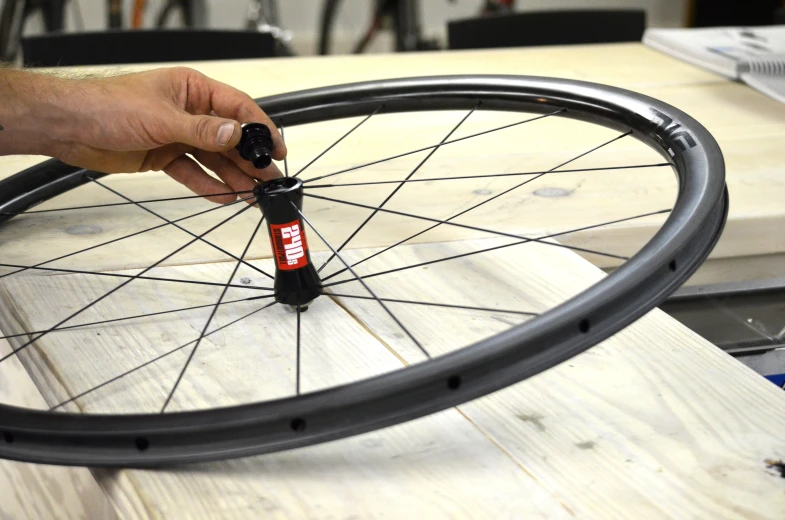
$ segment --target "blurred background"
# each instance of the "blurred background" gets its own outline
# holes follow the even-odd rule
[[[24,61],[25,66],[65,65],[253,57],[474,48],[623,41],[639,41],[644,27],[672,27],[726,25],[762,25],[776,22],[783,15],[781,0],[756,0],[719,2],[708,0],[444,0],[0,0],[0,57],[5,61]],[[153,32],[180,32],[184,29],[201,32],[199,37],[167,36]],[[244,47],[240,55],[226,50],[232,47]],[[133,29],[141,33],[136,35],[116,35]]]
[[[217,29],[244,29],[254,10],[259,9],[269,17],[277,15],[280,26],[291,32],[291,46],[296,53],[305,55],[317,52],[320,35],[321,15],[326,3],[338,3],[334,20],[331,51],[337,53],[350,52],[362,30],[374,16],[375,0],[343,0],[339,2],[326,2],[322,0],[286,0],[277,2],[241,0],[198,0],[171,2],[167,0],[146,0],[143,7],[142,26],[146,28],[156,27],[163,10],[173,3],[165,22],[165,28],[180,28],[185,26],[180,5],[195,11],[193,21],[199,26]],[[107,29],[110,6],[120,4],[124,26],[130,27],[134,16],[135,2],[131,0],[116,2],[104,0],[70,0],[54,2],[27,0],[27,4],[50,4],[42,9],[36,9],[25,21],[23,34],[34,34],[46,31],[44,10],[58,10],[59,4],[63,4],[63,31],[94,31]],[[583,0],[519,0],[513,7],[515,11],[533,11],[551,9],[585,9],[588,3],[593,8],[641,9],[646,12],[650,24],[654,26],[683,26],[687,16],[687,0],[605,0],[590,2]],[[482,0],[424,0],[417,2],[424,37],[447,45],[447,21],[467,18],[477,15],[486,3]],[[394,36],[391,30],[381,30],[369,47],[368,52],[392,51],[395,45]],[[15,0],[0,0],[0,7],[6,8],[5,4],[22,3]]]

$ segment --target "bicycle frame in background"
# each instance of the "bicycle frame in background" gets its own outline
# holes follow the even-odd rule
[[[66,8],[71,8],[77,31],[83,31],[85,27],[78,0],[4,0],[0,17],[0,61],[13,62],[17,59],[24,27],[30,17],[40,12],[44,21],[44,33],[60,32],[65,30]],[[248,30],[270,33],[277,43],[279,55],[293,55],[289,45],[291,39],[291,32],[281,28],[279,20],[277,0],[249,0],[246,17],[241,26]],[[153,23],[156,28],[163,29],[178,15],[180,23],[186,28],[207,28],[209,24],[207,4],[206,0],[166,0],[160,10],[155,14]],[[106,0],[106,28],[117,30],[126,28],[125,11],[128,0]],[[134,0],[131,4],[130,29],[143,29],[145,14],[152,3],[145,0]]]
[[[276,0],[250,0],[247,11],[245,29],[271,34],[276,43],[278,54],[282,56],[292,56],[294,53],[291,48],[292,32],[282,28],[280,22],[278,6]]]
[[[41,12],[44,23],[44,31],[49,32],[55,32],[64,30],[65,10],[70,0],[5,0],[0,15],[0,61],[9,62],[14,62],[17,57],[24,25],[29,17],[37,12]],[[75,17],[77,24],[83,26],[81,15],[75,1]]]
[[[362,35],[352,47],[352,53],[362,53],[366,51],[380,30],[387,28],[391,29],[394,34],[395,44],[394,48],[396,52],[405,52],[429,50],[436,50],[441,47],[436,40],[424,38],[420,21],[421,11],[421,5],[419,0],[373,0],[375,4],[372,18],[368,26]],[[322,12],[320,26],[320,37],[317,52],[323,55],[330,54],[336,18],[342,4],[341,0],[325,0]],[[515,6],[515,0],[485,0],[479,12],[480,17],[501,14],[512,12]],[[456,0],[447,0],[452,3]]]

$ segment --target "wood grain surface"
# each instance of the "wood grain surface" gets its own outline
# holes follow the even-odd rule
[[[129,471],[96,474],[115,504],[143,504],[144,514],[154,518],[269,517],[427,517],[730,518],[778,519],[785,510],[785,481],[766,463],[784,458],[785,396],[773,386],[657,310],[613,338],[562,365],[528,381],[441,414],[347,440],[275,455],[158,471]],[[503,311],[543,312],[600,279],[603,273],[570,251],[542,244],[528,244],[367,280],[380,297],[491,307],[497,311],[471,311],[390,303],[390,308],[432,355],[440,355],[529,319]],[[290,396],[295,386],[294,315],[289,309],[275,305],[204,340],[175,396],[172,411]],[[106,327],[50,333],[20,356],[51,405],[198,336],[209,308]],[[375,302],[349,297],[368,294],[354,281],[333,287],[348,296],[318,299],[303,316],[302,381],[305,392],[366,377],[424,360],[424,356]],[[85,282],[80,274],[4,278],[3,304],[26,330],[40,330],[117,283]],[[187,355],[180,352],[79,400],[80,408],[92,412],[153,412],[159,408]],[[215,301],[217,289],[137,282],[119,291],[123,316]],[[499,244],[501,239],[474,240],[401,246],[357,267],[362,275]],[[204,280],[228,279],[232,265],[220,263],[161,268],[170,277]],[[214,321],[216,328],[262,306],[257,302],[222,306]],[[86,321],[117,317],[118,306],[110,301],[80,318]],[[376,251],[356,249],[341,255],[348,261],[360,259]],[[46,297],[57,303],[43,315],[35,303]],[[140,514],[136,506],[120,512],[130,516]],[[248,292],[238,288],[226,297],[233,298]],[[269,269],[269,260],[255,264]]]
[[[54,520],[101,519],[112,520],[118,518],[110,497],[105,494],[89,471],[83,468],[71,468],[35,465],[4,460],[0,460],[0,518],[7,520],[45,518]],[[17,358],[12,358],[0,365],[0,401],[5,404],[31,408],[42,408],[44,404],[41,394]],[[0,357],[10,353],[11,348],[6,340],[0,340]]]

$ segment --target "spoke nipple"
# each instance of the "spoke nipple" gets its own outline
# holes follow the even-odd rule
[[[308,310],[309,306],[312,302],[313,301],[303,304],[299,305],[299,307],[300,313],[305,312]],[[298,306],[296,305],[290,305],[291,310],[296,312],[298,308]]]

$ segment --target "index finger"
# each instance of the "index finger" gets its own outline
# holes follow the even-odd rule
[[[206,78],[209,84],[211,108],[217,116],[236,120],[241,123],[259,122],[265,124],[271,131],[273,143],[272,157],[277,160],[283,160],[287,153],[286,147],[276,125],[249,95],[235,88],[211,78]]]

